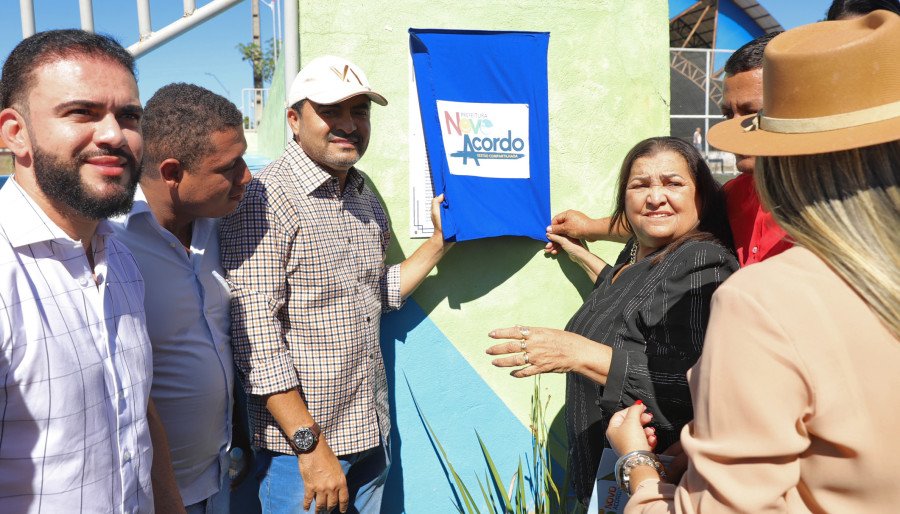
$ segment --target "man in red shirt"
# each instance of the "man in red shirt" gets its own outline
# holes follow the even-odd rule
[[[738,261],[743,266],[755,263],[782,252],[792,246],[785,233],[775,222],[771,215],[763,209],[757,195],[753,179],[755,157],[738,155],[736,165],[740,175],[724,185],[727,207],[727,214],[732,230]],[[758,112],[762,107],[763,90],[762,83],[762,63],[765,46],[778,33],[770,33],[757,38],[738,49],[726,62],[723,101],[721,107],[723,116],[728,119]],[[593,219],[578,211],[568,210],[555,216],[547,230],[549,236],[553,234],[592,241],[599,239],[624,242],[631,236],[619,227],[610,227],[610,218]],[[555,255],[558,249],[553,242],[547,244],[547,251]]]

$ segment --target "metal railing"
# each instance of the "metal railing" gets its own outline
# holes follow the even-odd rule
[[[243,88],[241,94],[241,112],[243,113],[244,125],[244,130],[256,130],[261,120],[264,107],[268,100],[269,92],[269,88]]]
[[[139,40],[126,48],[136,57],[139,57],[245,0],[213,0],[198,9],[194,0],[183,0],[184,12],[183,17],[158,30],[153,31],[150,13],[150,0],[136,0],[138,17]],[[277,51],[283,53],[284,65],[283,76],[275,79],[284,81],[284,90],[287,91],[299,70],[299,41],[297,30],[299,23],[299,7],[298,2],[291,0],[281,3],[281,0],[261,1],[273,11],[273,21],[277,27],[276,35],[281,32],[286,36],[281,47],[276,45]],[[262,115],[262,110],[268,98],[268,89],[258,90],[250,89],[252,95],[249,102],[242,92],[242,111],[245,118],[245,127],[249,130],[256,130]],[[23,39],[35,34],[34,0],[19,0]],[[79,6],[81,29],[94,32],[94,24],[92,0],[79,0]],[[290,130],[285,130],[286,141],[290,134]],[[283,21],[280,6],[284,9]]]
[[[150,0],[137,0],[138,25],[139,29],[139,41],[129,46],[128,50],[136,57],[143,55],[192,28],[236,5],[245,0],[213,0],[200,8],[196,8],[194,0],[183,0],[184,14],[182,18],[156,31],[153,31],[150,14]],[[20,8],[23,39],[35,34],[34,0],[20,0]],[[94,31],[92,0],[79,0],[79,7],[81,28],[90,32]]]

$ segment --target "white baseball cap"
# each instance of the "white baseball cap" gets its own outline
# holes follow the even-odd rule
[[[383,106],[387,105],[387,100],[380,94],[372,90],[364,73],[358,66],[343,58],[332,56],[321,56],[312,60],[298,73],[291,86],[288,96],[288,104],[293,105],[302,100],[307,99],[318,104],[329,105],[338,103],[357,95],[365,94],[374,102]]]

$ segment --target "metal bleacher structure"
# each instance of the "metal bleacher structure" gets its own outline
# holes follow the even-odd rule
[[[670,52],[671,134],[690,141],[695,127],[700,127],[704,138],[703,149],[712,170],[720,173],[733,171],[734,157],[709,147],[705,137],[710,127],[721,120],[719,105],[723,96],[724,64],[730,54],[740,45],[761,34],[783,30],[780,24],[760,5],[754,0],[698,0],[687,4],[670,18]],[[723,37],[723,31],[732,30],[737,26],[741,29],[740,37],[733,34]],[[723,49],[723,39],[727,41]]]

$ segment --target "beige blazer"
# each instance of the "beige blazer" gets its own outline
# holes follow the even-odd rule
[[[648,512],[735,512],[758,513],[772,512],[887,513],[900,512],[900,343],[852,290],[817,257],[804,248],[793,248],[764,262],[742,269],[730,278],[714,293],[711,317],[702,356],[689,375],[696,419],[682,431],[681,440],[691,463],[678,486],[652,481],[643,481],[626,508],[626,513]]]

